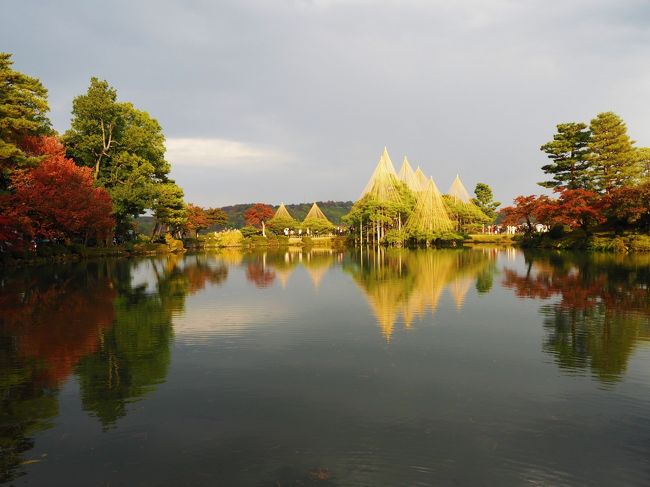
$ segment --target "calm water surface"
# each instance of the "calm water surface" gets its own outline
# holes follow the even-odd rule
[[[513,250],[480,249],[457,251],[332,252],[323,250],[256,253],[229,252],[133,260],[106,260],[0,272],[0,484],[22,486],[367,486],[650,485],[650,256],[531,254]]]

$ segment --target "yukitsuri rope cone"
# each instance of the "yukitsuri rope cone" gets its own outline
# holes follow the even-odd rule
[[[274,219],[281,218],[293,219],[293,218],[288,211],[285,206],[282,202],[279,207],[276,211],[273,217]]]
[[[471,198],[467,190],[461,181],[458,174],[457,174],[449,189],[447,194],[460,202],[468,204],[472,204]]]
[[[427,187],[428,183],[428,180],[426,176],[420,168],[419,165],[415,171],[415,175],[417,180],[417,187],[416,192],[420,191],[424,191]]]
[[[452,231],[454,226],[447,213],[444,202],[440,193],[433,180],[430,178],[425,189],[418,194],[415,208],[405,225],[407,230],[427,233],[448,232]]]
[[[321,210],[316,203],[313,203],[312,207],[311,208],[307,214],[304,220],[304,222],[306,222],[311,219],[320,220],[327,221],[325,222],[331,223],[325,215]]]
[[[362,198],[368,195],[380,202],[392,202],[397,203],[401,202],[401,198],[399,190],[399,179],[385,147],[384,150],[376,167],[372,175],[361,196]]]
[[[405,155],[402,165],[398,174],[399,180],[406,184],[409,189],[414,192],[418,191],[420,188],[420,183],[406,156]]]

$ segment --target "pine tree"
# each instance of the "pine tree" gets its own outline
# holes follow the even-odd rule
[[[632,141],[627,134],[627,127],[621,118],[612,112],[599,113],[590,123],[590,128],[592,135],[589,145],[589,153],[587,157],[593,170],[594,186],[599,191],[608,193],[614,189],[624,186],[636,184],[640,177],[640,167],[637,154]]]
[[[11,54],[0,52],[0,191],[6,189],[11,175],[15,170],[32,166],[39,162],[39,158],[26,153],[22,145],[25,137],[31,136],[46,135],[52,133],[50,123],[46,115],[49,109],[47,101],[47,91],[43,86],[40,81],[12,69]]]
[[[637,162],[639,166],[639,171],[641,172],[641,176],[642,182],[650,182],[650,148],[646,147],[636,149],[637,158]]]
[[[541,168],[547,174],[552,175],[552,180],[538,183],[542,187],[551,188],[584,189],[589,189],[590,184],[589,165],[586,155],[591,134],[585,123],[570,123],[557,124],[557,132],[551,141],[545,144],[540,148],[552,162]]]
[[[496,219],[497,213],[496,209],[501,205],[501,203],[493,200],[493,192],[489,185],[482,183],[477,183],[474,192],[477,197],[472,198],[472,202],[477,206],[490,218],[492,222]]]

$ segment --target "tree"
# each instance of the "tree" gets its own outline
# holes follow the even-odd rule
[[[11,176],[15,170],[33,166],[39,162],[39,158],[27,154],[22,146],[24,137],[51,134],[52,130],[46,114],[49,110],[47,99],[47,91],[43,86],[40,81],[12,69],[11,54],[0,52],[0,191],[6,190]]]
[[[573,229],[580,227],[586,230],[590,225],[601,223],[606,219],[602,210],[602,203],[600,195],[594,192],[581,189],[565,189],[560,192],[558,200],[548,200],[545,205],[540,205],[537,211],[538,217],[545,223],[567,225]]]
[[[294,219],[280,216],[281,217],[274,217],[267,222],[267,226],[273,233],[278,234],[282,234],[285,229],[295,230],[300,224]]]
[[[553,136],[553,140],[545,144],[540,148],[552,162],[541,167],[546,174],[552,175],[552,180],[538,183],[541,187],[550,188],[588,189],[592,186],[589,171],[590,164],[587,157],[589,143],[591,139],[591,133],[585,123],[571,123],[557,124],[557,133]]]
[[[604,205],[606,213],[609,217],[617,223],[625,225],[634,225],[640,228],[650,229],[650,181],[641,185],[633,187],[623,187],[612,191],[606,196]]]
[[[531,233],[533,229],[533,222],[537,220],[537,216],[541,207],[548,204],[549,198],[543,195],[539,196],[533,195],[527,196],[519,196],[514,199],[514,206],[506,207],[499,212],[502,218],[502,223],[509,225],[518,225],[525,222],[525,233]]]
[[[183,191],[174,181],[169,181],[156,185],[155,189],[156,193],[152,207],[156,223],[153,233],[154,236],[168,230],[174,233],[179,233],[187,221],[187,210],[183,198]]]
[[[472,201],[486,216],[490,218],[492,223],[496,218],[497,214],[496,210],[502,203],[493,200],[493,193],[491,189],[487,184],[481,183],[477,183],[474,192],[476,196]]]
[[[129,222],[132,218],[144,213],[146,209],[152,209],[161,196],[169,195],[171,189],[163,185],[173,184],[168,177],[170,166],[165,159],[164,138],[160,124],[147,113],[137,109],[131,103],[117,102],[117,91],[105,81],[93,77],[87,92],[75,98],[73,104],[71,127],[63,136],[69,154],[78,165],[90,167],[98,184],[108,190],[114,202],[114,211],[118,224],[118,234],[126,233],[130,228]]]
[[[113,229],[115,224],[112,214],[112,204],[109,193],[102,188],[96,188],[93,184],[91,169],[78,167],[72,160],[65,157],[63,148],[54,138],[44,138],[42,142],[42,150],[43,162],[35,168],[15,173],[12,177],[11,181],[14,192],[5,203],[4,215],[14,221],[17,231],[30,238],[82,240],[86,243],[90,237],[99,241],[106,241]]]
[[[263,229],[262,230],[263,234],[265,233],[265,223],[272,218],[274,214],[273,209],[270,205],[259,203],[252,205],[244,214],[244,217],[247,224],[248,225]]]
[[[599,113],[591,122],[590,127],[592,136],[588,146],[589,150],[588,159],[592,167],[595,183],[595,187],[598,191],[607,193],[617,188],[636,183],[640,176],[638,157],[632,141],[627,134],[627,128],[622,119],[612,112]]]
[[[650,182],[650,148],[646,147],[636,149],[637,160],[641,174],[642,181],[646,182]]]
[[[205,209],[190,203],[187,206],[187,222],[184,227],[183,231],[196,236],[199,231],[206,229],[212,226],[222,226],[226,224],[228,220],[228,218],[224,211],[218,208],[211,208]]]

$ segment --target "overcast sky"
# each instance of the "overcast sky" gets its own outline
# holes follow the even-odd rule
[[[457,172],[471,192],[476,182],[487,182],[504,203],[515,195],[541,192],[535,183],[544,179],[539,167],[546,162],[538,147],[552,137],[556,122],[590,120],[597,112],[613,110],[623,117],[637,145],[650,146],[650,0],[458,0],[354,0],[110,1],[4,1],[0,49],[14,54],[15,68],[41,79],[48,89],[54,127],[62,133],[68,128],[72,98],[86,90],[91,75],[106,79],[117,89],[119,98],[149,112],[164,127],[173,176],[184,189],[188,201],[211,206],[257,201],[272,203],[357,199],[386,145],[397,169],[404,155],[446,190]]]

